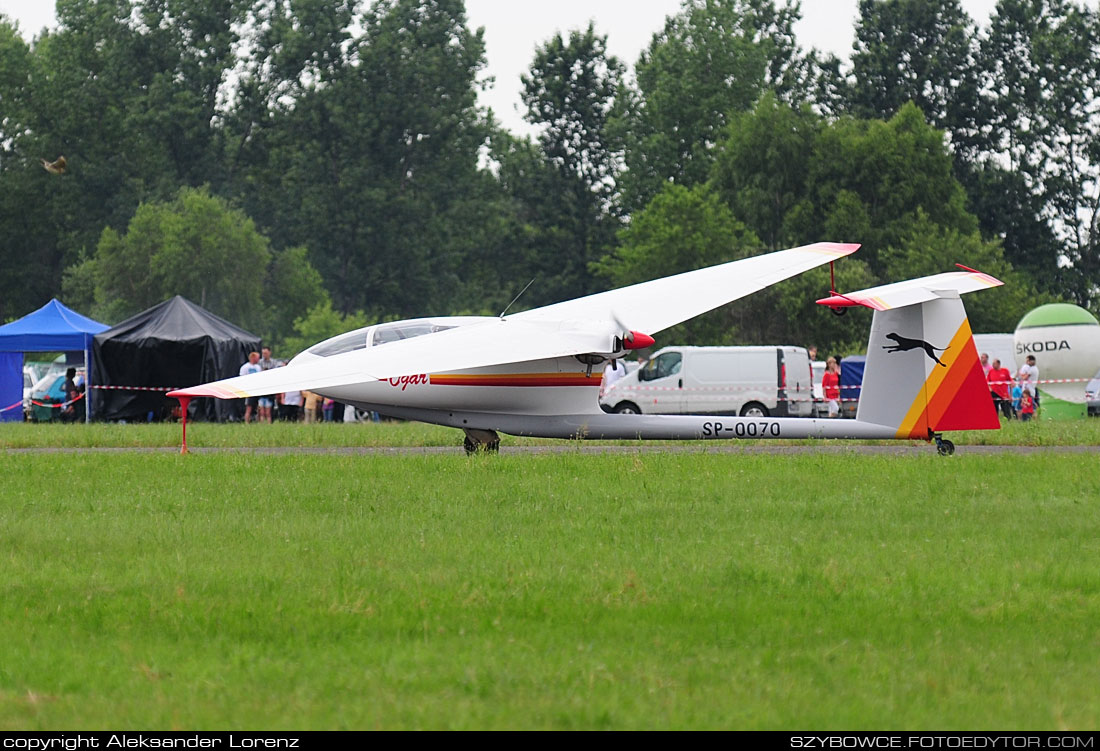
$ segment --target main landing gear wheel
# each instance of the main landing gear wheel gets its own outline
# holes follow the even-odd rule
[[[464,429],[465,435],[463,446],[468,456],[478,453],[495,453],[499,452],[500,444],[500,437],[496,432],[491,430],[469,429]]]
[[[955,454],[955,446],[952,441],[945,439],[937,438],[936,441],[938,454],[942,456],[949,456]]]

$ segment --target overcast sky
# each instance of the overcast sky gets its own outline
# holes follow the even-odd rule
[[[487,73],[495,78],[494,86],[482,95],[482,103],[492,108],[500,121],[513,132],[530,133],[530,128],[523,122],[519,77],[531,62],[536,46],[558,31],[584,27],[593,19],[599,33],[607,35],[609,51],[631,67],[654,33],[662,27],[665,17],[680,8],[680,0],[554,0],[550,2],[533,2],[529,0],[465,0],[471,27],[484,26],[488,59]],[[803,46],[829,51],[846,58],[850,52],[858,0],[802,0],[802,19],[796,27],[797,37]],[[56,23],[51,0],[0,0],[0,12],[17,21],[24,37],[33,37],[44,27]],[[962,0],[962,5],[973,18],[985,26],[997,0]]]

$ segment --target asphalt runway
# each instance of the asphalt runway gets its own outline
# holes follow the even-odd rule
[[[499,455],[537,455],[560,454],[604,455],[661,454],[782,455],[861,455],[903,457],[936,454],[935,446],[905,443],[885,445],[867,445],[833,442],[815,445],[725,444],[660,445],[656,444],[626,445],[586,445],[502,446]],[[410,455],[462,455],[463,449],[457,446],[406,447],[189,447],[192,454],[316,455],[352,455],[375,456]],[[1069,454],[1100,455],[1100,446],[1054,446],[1044,447],[1009,445],[979,445],[969,446],[956,444],[956,455],[996,455]],[[0,448],[0,454],[166,454],[179,452],[178,447],[47,447],[43,448]]]

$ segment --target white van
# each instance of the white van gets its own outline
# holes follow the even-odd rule
[[[811,366],[806,348],[789,346],[719,347],[678,347],[661,349],[641,368],[623,377],[605,392],[600,401],[605,410],[620,413],[733,415],[750,416],[811,416],[813,407]]]

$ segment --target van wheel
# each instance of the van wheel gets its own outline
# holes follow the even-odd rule
[[[628,402],[619,403],[614,409],[615,414],[641,414],[640,409],[635,404]]]
[[[743,406],[740,412],[740,416],[747,417],[769,417],[769,410],[763,405],[756,401],[747,403]]]

